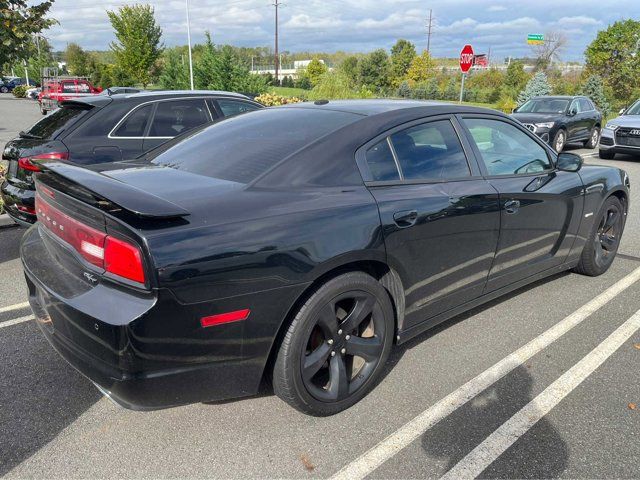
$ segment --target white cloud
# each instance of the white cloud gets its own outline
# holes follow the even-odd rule
[[[471,43],[480,51],[491,48],[503,55],[523,56],[531,52],[525,41],[527,33],[543,33],[551,29],[561,30],[570,38],[569,46],[565,54],[567,59],[580,60],[585,47],[600,28],[621,18],[640,18],[640,0],[539,0],[535,2],[519,0],[430,0],[427,5],[423,0],[286,0],[281,12],[281,28],[282,48],[289,51],[322,50],[370,51],[379,48],[388,48],[399,38],[405,38],[415,43],[419,50],[426,48],[426,25],[429,8],[433,8],[435,23],[431,44],[434,55],[455,57],[463,44]],[[217,44],[228,43],[241,46],[264,46],[273,44],[273,8],[268,0],[190,0],[192,33],[196,42],[201,42],[205,31],[211,31]],[[76,41],[88,49],[106,49],[113,36],[105,10],[118,8],[124,3],[134,3],[134,0],[106,0],[98,4],[91,0],[56,0],[51,12],[61,23],[46,34],[57,49],[63,49],[68,41]],[[168,46],[186,43],[185,0],[146,0],[155,7],[156,17],[164,32],[163,41]]]

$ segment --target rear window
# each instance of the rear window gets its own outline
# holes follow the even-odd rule
[[[45,139],[51,139],[56,137],[64,131],[68,129],[75,124],[89,112],[92,107],[88,105],[86,107],[70,106],[65,106],[49,114],[30,128],[26,133],[30,136]]]
[[[218,122],[191,136],[155,157],[151,157],[152,163],[211,177],[242,183],[249,183],[284,159],[298,150],[329,133],[358,120],[361,116],[351,113],[327,110],[296,108],[259,110]]]

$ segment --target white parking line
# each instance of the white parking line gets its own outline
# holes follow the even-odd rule
[[[32,320],[34,317],[31,315],[27,316],[26,316],[11,320],[7,321],[0,322],[0,328],[3,328]]]
[[[592,351],[576,364],[489,436],[441,478],[445,480],[474,479],[550,411],[599,367],[640,328],[640,311],[638,311]]]
[[[422,435],[427,430],[449,415],[513,370],[521,365],[582,322],[640,279],[640,269],[639,267],[604,292],[522,347],[480,374],[423,412],[383,440],[360,457],[347,465],[333,476],[332,479],[363,479],[386,461],[391,458]]]
[[[4,307],[0,307],[0,313],[3,313],[21,309],[25,308],[29,306],[29,302],[25,302],[17,304],[16,304]]]

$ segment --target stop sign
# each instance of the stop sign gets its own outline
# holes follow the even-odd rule
[[[471,68],[473,64],[474,54],[472,46],[467,44],[463,48],[460,54],[459,65],[460,63],[460,68],[463,73],[467,73]]]

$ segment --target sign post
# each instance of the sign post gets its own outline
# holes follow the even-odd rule
[[[467,44],[463,48],[460,54],[459,62],[460,68],[462,72],[462,80],[461,87],[460,98],[459,102],[462,103],[464,96],[464,87],[466,75],[469,71],[473,64],[474,54],[472,46]]]

